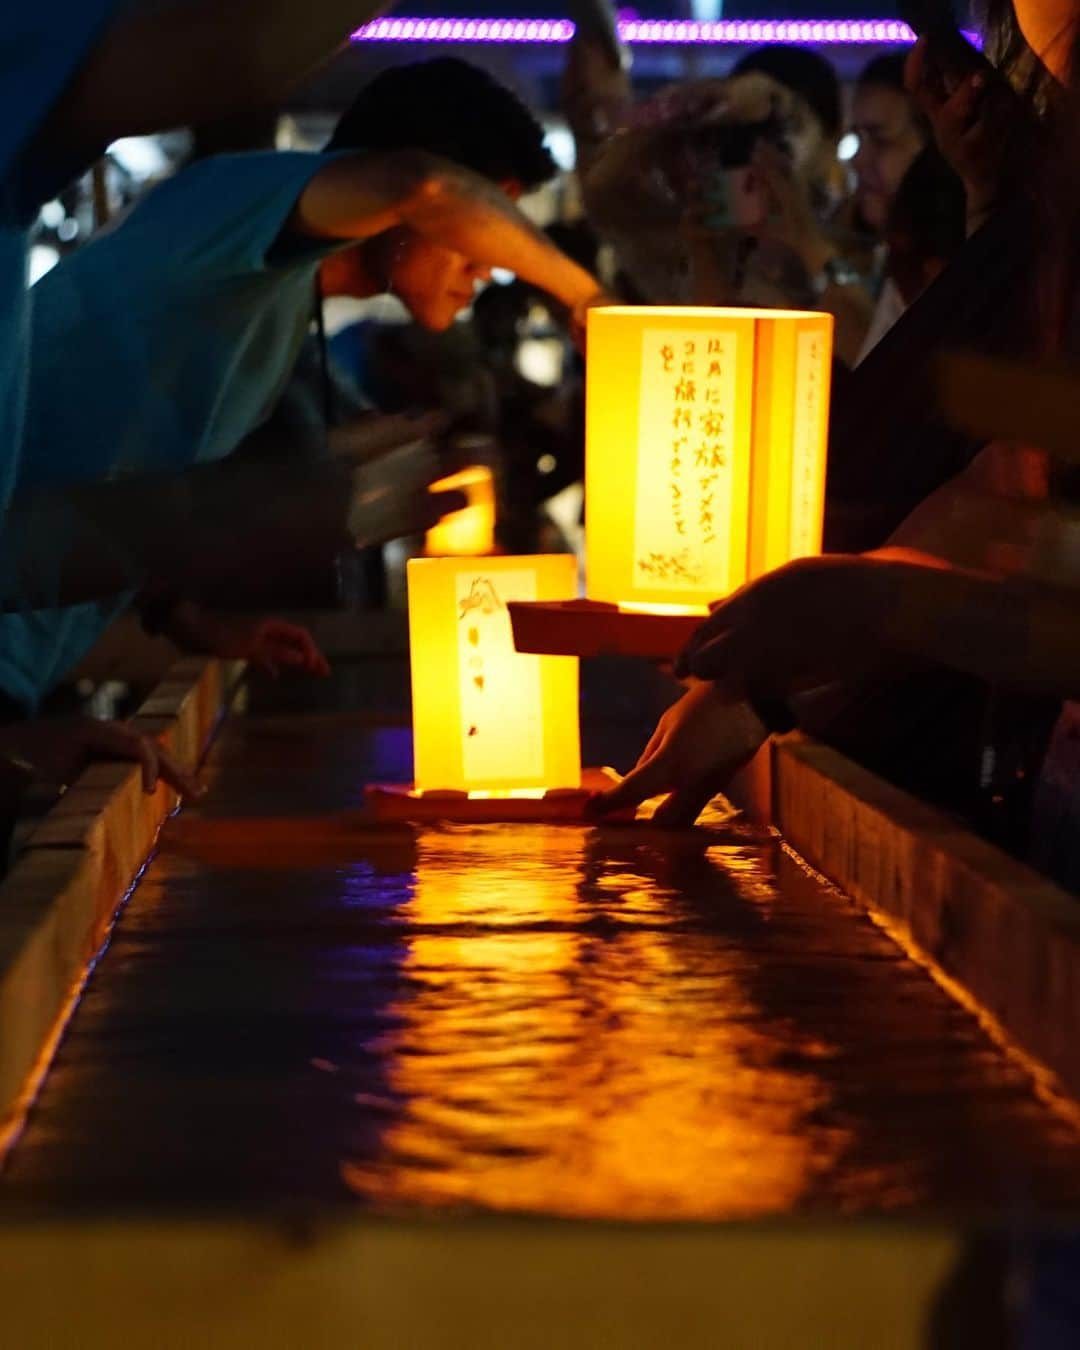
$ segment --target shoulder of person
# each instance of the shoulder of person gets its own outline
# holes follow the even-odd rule
[[[147,269],[162,277],[161,258],[167,254],[170,260],[169,273],[178,281],[194,267],[197,271],[245,270],[245,263],[259,262],[281,230],[310,179],[335,156],[305,151],[259,151],[209,157],[184,167],[146,192],[125,214],[72,257],[81,269],[99,267],[108,258],[117,271],[132,272],[133,281]]]
[[[144,219],[157,212],[174,209],[178,203],[189,205],[200,196],[219,201],[224,197],[240,198],[282,185],[303,182],[336,156],[316,151],[267,150],[209,156],[184,166],[171,176],[157,184],[133,205],[127,216],[129,220]]]

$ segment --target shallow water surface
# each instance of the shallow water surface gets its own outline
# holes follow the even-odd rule
[[[1077,1199],[1080,1152],[1072,1126],[1038,1099],[1025,1072],[858,910],[812,878],[767,834],[720,819],[696,832],[554,826],[368,827],[355,814],[366,778],[400,777],[403,732],[348,715],[233,720],[215,750],[207,805],[172,822],[85,995],[26,1133],[0,1181],[0,1203],[13,1205],[229,1208],[333,1203],[392,1211],[458,1208],[633,1219],[730,1218],[802,1212],[969,1212],[1072,1207]]]

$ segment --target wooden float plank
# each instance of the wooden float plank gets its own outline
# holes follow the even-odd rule
[[[149,1220],[0,1226],[0,1262],[8,1339],[23,1350],[111,1350],[118,1345],[157,1350],[224,1350],[252,1344],[268,1350],[329,1350],[349,1344],[379,1350],[421,1345],[446,1350],[591,1350],[603,1346],[645,1350],[667,1343],[688,1350],[725,1346],[772,1350],[817,1346],[915,1350],[925,1345],[928,1320],[961,1251],[961,1236],[943,1227],[869,1224],[671,1225],[628,1226],[527,1221],[305,1221],[298,1224]]]

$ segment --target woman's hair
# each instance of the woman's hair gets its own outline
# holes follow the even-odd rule
[[[1080,353],[1080,178],[1080,26],[1074,42],[1068,87],[1063,88],[1042,64],[1023,37],[1011,0],[980,0],[985,54],[1018,94],[1026,117],[1017,118],[1017,131],[1008,166],[1006,193],[1026,200],[1034,222],[1033,236],[1038,251],[1036,281],[1032,298],[1035,322],[1046,352]]]
[[[1069,60],[1070,78],[1066,89],[1055,88],[1043,118],[1041,143],[1038,148],[1035,201],[1041,253],[1039,281],[1039,315],[1048,351],[1080,359],[1080,27]]]
[[[983,36],[983,50],[990,62],[1031,106],[1042,112],[1048,103],[1056,100],[1058,91],[1055,81],[1029,46],[1019,26],[1012,0],[975,0],[976,17]]]

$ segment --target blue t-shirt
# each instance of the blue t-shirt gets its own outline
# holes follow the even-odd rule
[[[59,0],[48,6],[9,0],[0,19],[0,519],[7,506],[20,464],[30,336],[30,317],[27,299],[28,231],[42,202],[61,187],[68,176],[86,166],[53,162],[32,149],[32,140],[55,102],[120,0]]]
[[[226,456],[270,413],[288,379],[312,314],[318,262],[342,242],[280,239],[281,232],[310,178],[328,161],[324,155],[294,151],[224,156],[198,163],[151,191],[124,219],[46,274],[32,290],[33,348],[19,489],[38,489],[135,471],[173,471]],[[81,658],[133,596],[129,594],[59,610],[0,616],[0,688],[30,710]]]
[[[118,6],[119,0],[58,0],[50,6],[8,5],[0,22],[0,528],[22,462],[24,417],[31,338],[31,314],[27,284],[28,233],[41,204],[85,165],[52,160],[33,147],[33,140],[51,108]]]

